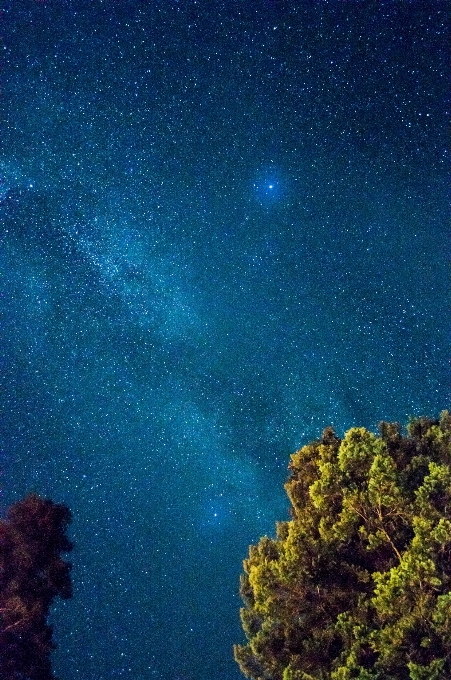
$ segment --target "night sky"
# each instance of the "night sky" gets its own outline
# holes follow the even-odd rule
[[[449,74],[447,2],[440,0],[5,0],[1,19],[2,67],[0,182],[3,290],[3,405],[2,510],[32,490],[69,505],[75,517],[71,526],[74,598],[54,605],[55,671],[62,680],[240,680],[230,647],[243,639],[239,618],[239,576],[248,546],[288,516],[288,501],[283,490],[289,455],[332,424],[339,435],[356,424],[375,431],[379,420],[406,422],[409,415],[436,415],[449,405],[449,288],[446,265],[449,156],[446,121]]]

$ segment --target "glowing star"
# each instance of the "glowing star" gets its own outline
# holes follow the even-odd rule
[[[269,208],[274,205],[277,205],[284,196],[284,189],[283,184],[278,176],[277,169],[270,167],[261,172],[260,178],[256,178],[253,182],[253,192],[256,199],[262,206]]]

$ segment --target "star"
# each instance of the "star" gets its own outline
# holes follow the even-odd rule
[[[275,168],[271,164],[270,167],[264,169],[257,174],[257,178],[253,183],[253,187],[254,201],[255,199],[262,205],[268,207],[279,202],[285,195],[285,182],[281,178],[281,172]]]

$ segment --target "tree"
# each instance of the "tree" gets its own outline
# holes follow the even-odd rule
[[[234,646],[235,659],[246,677],[259,680],[440,680],[451,677],[451,414],[444,410],[438,420],[419,418],[411,420],[403,437],[398,424],[379,423],[380,437],[362,428],[351,428],[341,441],[329,427],[320,438],[293,454],[289,466],[291,475],[285,486],[291,505],[292,520],[278,523],[276,538],[263,537],[258,544],[250,547],[239,589],[245,605],[240,614],[248,644]]]
[[[64,505],[55,504],[50,499],[43,499],[33,493],[10,507],[5,520],[0,520],[0,680],[55,680],[51,669],[50,654],[55,645],[52,641],[52,628],[47,623],[49,609],[55,597],[68,598],[73,594],[70,575],[71,564],[61,559],[61,553],[72,550],[72,545],[65,532],[71,519],[70,510]]]

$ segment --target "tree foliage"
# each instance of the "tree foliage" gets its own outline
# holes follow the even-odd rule
[[[72,593],[70,574],[71,565],[61,558],[61,553],[72,550],[72,546],[66,535],[66,528],[71,519],[71,513],[67,507],[42,498],[32,493],[9,508],[6,519],[0,521],[0,680],[54,680],[49,654],[54,647],[52,640],[52,629],[47,623],[49,609],[55,597],[70,598]]]
[[[320,440],[308,444],[291,456],[289,467],[291,475],[285,486],[291,505],[292,520],[279,523],[275,540],[264,536],[258,544],[250,547],[239,589],[245,605],[240,614],[248,644],[234,646],[235,658],[245,676],[254,680],[440,680],[451,677],[451,415],[445,410],[438,420],[415,418],[407,425],[407,436],[402,436],[399,424],[379,423],[380,437],[362,428],[351,428],[341,441],[329,427]]]

